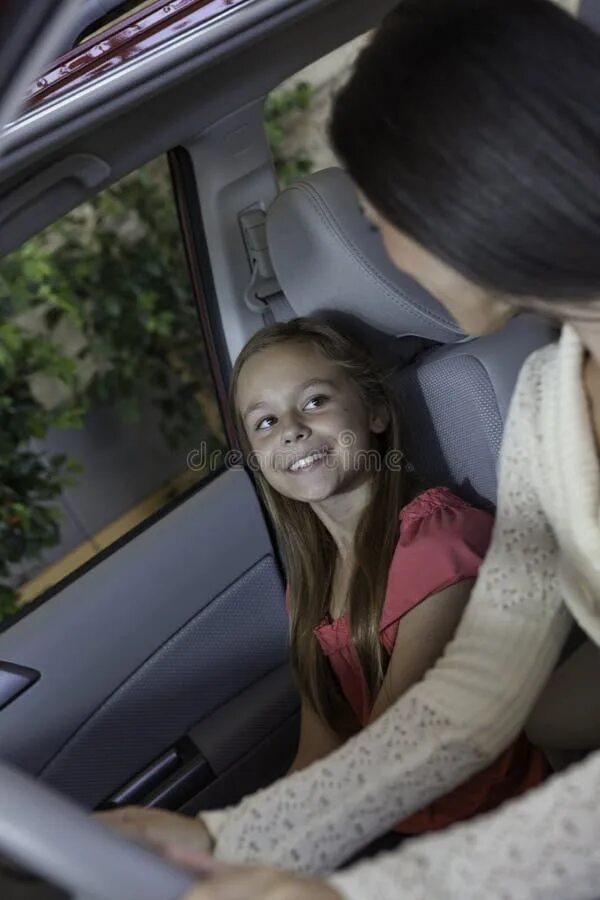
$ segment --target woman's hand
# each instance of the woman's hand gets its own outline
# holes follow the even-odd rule
[[[229,866],[207,857],[203,865],[197,857],[192,866],[192,860],[180,857],[179,861],[189,869],[194,869],[208,876],[208,880],[191,889],[185,896],[185,900],[343,900],[340,894],[325,882],[317,879],[303,877],[286,872],[271,869],[240,866]]]
[[[98,820],[127,838],[145,843],[171,861],[194,873],[207,876],[207,880],[200,883],[186,895],[185,900],[341,900],[340,894],[324,882],[273,869],[226,865],[212,857],[213,840],[202,820],[158,809],[149,809],[133,806],[95,814]]]
[[[212,852],[213,846],[213,839],[202,820],[159,809],[149,809],[132,806],[95,814],[96,818],[102,823],[129,839],[147,844],[152,848],[163,855],[171,857],[172,853],[182,852],[193,856],[197,854],[203,856]]]

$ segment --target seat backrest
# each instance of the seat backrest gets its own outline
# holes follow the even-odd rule
[[[548,323],[535,316],[519,316],[497,334],[475,339],[467,338],[443,307],[418,284],[394,267],[388,259],[378,234],[371,229],[361,212],[349,177],[340,169],[332,168],[314,174],[283,190],[271,206],[267,219],[267,237],[273,265],[285,297],[296,315],[325,314],[359,333],[367,347],[394,370],[392,375],[406,423],[406,447],[412,466],[432,484],[447,484],[469,499],[494,506],[496,497],[496,465],[506,415],[519,370],[529,354],[554,339],[555,333]]]

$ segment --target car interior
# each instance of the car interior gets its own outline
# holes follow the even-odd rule
[[[351,182],[341,168],[322,169],[279,191],[264,127],[264,98],[284,79],[377,24],[394,0],[247,0],[213,22],[81,87],[67,90],[17,118],[7,129],[0,165],[0,255],[10,251],[85,200],[158,155],[169,151],[191,272],[220,395],[224,397],[233,361],[246,340],[265,323],[318,313],[361,338],[390,371],[406,425],[407,456],[419,474],[432,483],[449,485],[468,500],[493,509],[496,496],[496,466],[507,410],[520,368],[529,354],[557,337],[551,324],[533,315],[519,316],[497,334],[475,339],[467,338],[433,297],[387,261],[380,239],[361,214]],[[134,803],[191,813],[228,805],[284,774],[295,755],[299,721],[298,699],[288,661],[288,624],[284,601],[285,575],[271,529],[248,471],[221,468],[41,597],[21,617],[3,623],[0,638],[0,757],[90,811]],[[222,407],[230,442],[235,446],[230,415]],[[575,633],[566,657],[582,640]]]

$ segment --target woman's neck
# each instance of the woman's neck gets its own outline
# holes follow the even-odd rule
[[[593,322],[573,325],[586,351],[583,370],[583,379],[584,387],[589,403],[592,425],[596,441],[596,445],[600,453],[600,322]]]
[[[570,322],[571,325],[577,333],[587,353],[591,359],[594,365],[600,369],[600,321],[592,320],[583,322]]]
[[[583,375],[584,387],[588,399],[592,426],[596,442],[596,448],[600,457],[600,362],[590,355],[584,364],[584,371]]]
[[[330,533],[335,542],[342,561],[350,558],[352,554],[357,527],[364,512],[371,498],[372,490],[372,482],[366,479],[342,494],[336,495],[318,503],[311,504],[314,511]]]

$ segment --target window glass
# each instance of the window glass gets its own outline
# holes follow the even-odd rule
[[[223,449],[224,432],[187,266],[167,158],[159,158],[121,180],[0,260],[0,617],[6,617],[102,551],[182,492],[208,476],[208,466],[186,463],[191,448]]]

